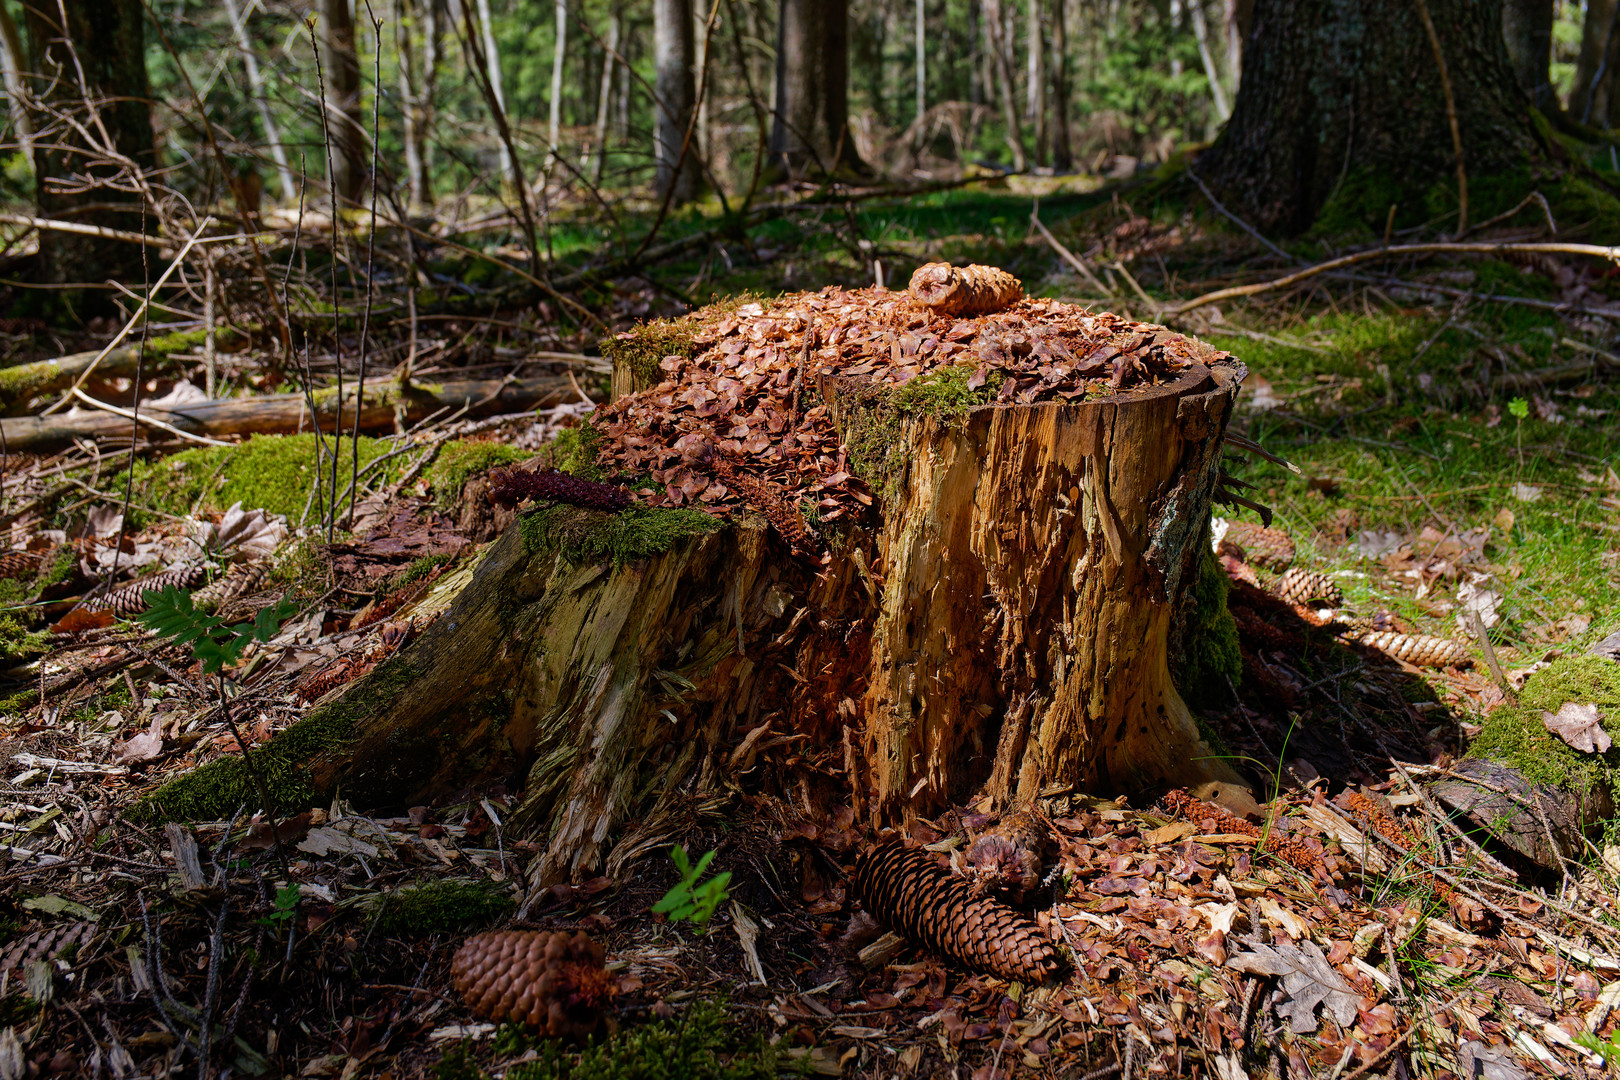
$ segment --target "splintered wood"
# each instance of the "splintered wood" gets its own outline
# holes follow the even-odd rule
[[[938,262],[924,265],[912,275],[908,292],[915,302],[941,315],[968,316],[987,314],[1009,307],[1023,297],[1020,280],[998,268],[975,264],[959,269],[947,263]]]
[[[850,290],[834,287],[725,310],[707,309],[675,324],[692,335],[693,356],[665,355],[658,363],[663,382],[598,408],[592,424],[601,435],[596,458],[612,479],[651,478],[637,493],[645,506],[692,506],[721,516],[746,504],[769,514],[777,508],[756,505],[752,493],[768,489],[815,507],[823,523],[857,512],[873,498],[855,478],[827,403],[811,397],[830,380],[856,379],[880,391],[894,391],[912,380],[960,368],[967,389],[983,391],[988,402],[1010,405],[1067,401],[1169,383],[1197,363],[1211,363],[1229,355],[1160,327],[1049,299],[1021,299],[990,314],[966,317],[918,306],[908,294],[873,288]]]

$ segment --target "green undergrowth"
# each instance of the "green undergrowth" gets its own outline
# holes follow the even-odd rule
[[[623,1028],[581,1047],[568,1047],[555,1039],[535,1037],[509,1024],[496,1033],[493,1049],[500,1058],[507,1060],[533,1050],[535,1057],[504,1069],[505,1080],[773,1080],[778,1076],[807,1074],[757,1034],[744,1035],[722,1000],[698,1001],[679,1016]],[[434,1069],[435,1080],[485,1080],[489,1075],[475,1061],[472,1042],[465,1042],[447,1052]]]
[[[508,889],[490,880],[449,879],[405,887],[378,897],[373,910],[374,930],[388,936],[423,936],[436,933],[471,932],[491,926],[515,908],[515,900]]]
[[[285,516],[295,525],[304,517],[306,505],[314,516],[310,495],[315,478],[315,435],[310,433],[294,435],[254,435],[242,444],[225,447],[198,447],[162,459],[135,464],[134,503],[142,508],[178,516],[226,509],[239,501],[245,509],[261,509]],[[395,446],[391,442],[362,436],[359,440],[359,465],[362,469]],[[338,474],[340,491],[348,488],[352,467],[352,442],[347,437],[338,441]],[[122,491],[127,473],[120,473],[108,481],[105,490]],[[132,508],[131,525],[144,528],[150,515]],[[330,485],[330,457],[323,468],[323,483]],[[378,467],[386,474],[394,470],[394,462]],[[375,471],[368,479],[374,483],[378,478]]]
[[[455,505],[468,478],[498,466],[512,465],[531,456],[529,452],[502,442],[487,441],[455,440],[441,447],[426,476],[427,483],[434,496],[436,505],[442,510],[448,510]]]
[[[1470,756],[1509,764],[1532,783],[1551,785],[1583,794],[1602,784],[1613,791],[1620,767],[1620,663],[1588,655],[1562,658],[1529,677],[1516,704],[1502,705],[1489,714],[1469,750]],[[1577,752],[1542,723],[1543,712],[1557,712],[1564,703],[1597,705],[1603,728],[1615,739],[1615,745],[1605,754]]]
[[[582,564],[607,561],[616,565],[662,554],[684,539],[719,531],[723,526],[716,519],[700,511],[681,508],[654,508],[633,506],[615,513],[590,510],[563,504],[548,504],[522,514],[520,524],[527,551],[555,550],[571,563]]]
[[[974,408],[991,403],[1005,378],[1000,372],[993,373],[983,386],[971,389],[966,384],[976,368],[971,365],[951,365],[919,375],[895,390],[868,386],[846,392],[840,403],[842,417],[841,434],[853,473],[886,499],[893,495],[902,477],[909,452],[902,431],[906,422],[928,415],[946,424],[957,422]]]

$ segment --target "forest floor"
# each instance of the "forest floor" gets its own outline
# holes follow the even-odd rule
[[[1050,877],[1028,901],[1075,961],[1051,986],[1010,985],[913,948],[853,950],[846,873],[866,835],[846,806],[813,811],[747,780],[690,798],[684,844],[731,876],[729,897],[705,928],[648,914],[680,876],[660,852],[625,873],[524,894],[524,867],[539,845],[503,831],[519,793],[500,783],[372,816],[339,800],[272,828],[248,805],[229,820],[143,825],[125,812],[165,781],[270,738],[413,635],[495,527],[475,478],[488,467],[550,455],[607,388],[593,324],[566,322],[558,301],[406,318],[397,281],[373,323],[373,371],[414,355],[416,377],[555,377],[570,399],[491,418],[433,415],[398,437],[362,440],[355,521],[326,535],[310,434],[228,450],[166,441],[130,472],[113,443],[6,457],[0,513],[19,552],[5,567],[0,761],[0,1076],[160,1076],[196,1070],[199,1056],[243,1076],[417,1077],[860,1076],[1359,1076],[1602,1076],[1605,1056],[1575,1041],[1594,1032],[1620,1061],[1620,824],[1592,833],[1585,854],[1549,871],[1463,835],[1418,783],[1445,774],[1497,709],[1592,701],[1620,737],[1620,676],[1594,675],[1586,652],[1620,628],[1620,277],[1587,261],[1539,257],[1386,263],[1164,320],[1239,356],[1250,368],[1233,428],[1299,467],[1298,474],[1257,456],[1231,466],[1294,543],[1293,566],[1326,574],[1369,628],[1456,641],[1471,663],[1421,668],[1340,639],[1323,611],[1278,599],[1278,564],[1225,548],[1242,651],[1242,678],[1186,696],[1256,785],[1256,804],[1227,791],[1191,804],[1065,797],[1051,804]],[[1001,265],[1027,290],[1157,321],[1164,305],[1338,254],[1333,243],[1303,240],[1280,254],[1136,187],[1036,193],[980,184],[905,197],[794,206],[579,297],[613,330],[714,297],[904,280],[931,258]],[[467,933],[492,927],[591,931],[617,975],[616,1034],[583,1052],[477,1021],[450,988],[449,959]],[[119,578],[187,563],[187,551],[237,566],[217,589],[227,621],[283,616],[230,667],[228,718],[198,657],[83,597],[116,566]],[[513,247],[492,245],[483,255],[444,245],[433,266],[459,304],[512,284]],[[299,389],[298,377],[261,363],[265,340],[219,357],[222,394]],[[5,326],[8,365],[102,347],[109,335]],[[553,251],[581,262],[617,229],[601,218],[555,229]],[[310,334],[312,375],[353,374],[357,324],[339,358],[330,337]],[[966,806],[917,830],[946,849],[985,819]],[[280,261],[297,253],[310,290],[326,280],[317,236],[302,255],[279,227]],[[1031,224],[1032,212],[1093,269],[1100,296]],[[149,386],[161,396],[201,374],[193,348]],[[716,227],[697,211],[673,220],[661,243]],[[128,404],[129,379],[86,383],[98,400]],[[1492,674],[1468,612],[1480,614],[1504,680]],[[476,227],[447,230],[463,246],[484,244]],[[1528,219],[1491,235],[1540,236]],[[1620,751],[1596,755],[1612,777]]]

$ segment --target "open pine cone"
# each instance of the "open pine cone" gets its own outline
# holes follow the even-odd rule
[[[1023,295],[1020,280],[998,268],[977,264],[957,269],[948,263],[938,262],[924,265],[914,272],[907,291],[916,303],[938,314],[957,316],[971,316],[992,313],[1016,303]]]
[[[528,1025],[546,1035],[582,1039],[596,1030],[604,1021],[604,1011],[616,990],[615,982],[604,967],[604,950],[583,932],[505,931],[473,935],[459,948],[452,962],[452,983],[475,1014],[496,1023],[509,1022]]]

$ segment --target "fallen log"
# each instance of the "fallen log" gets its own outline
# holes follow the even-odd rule
[[[393,379],[367,382],[360,418],[361,431],[390,430],[397,422],[412,424],[440,410],[474,416],[515,412],[561,404],[575,395],[575,387],[566,377],[547,376],[530,379],[433,382],[416,381],[403,388]],[[307,397],[301,393],[285,393],[157,407],[141,406],[138,423],[153,429],[161,425],[194,436],[215,439],[236,435],[292,433],[313,427]],[[45,452],[71,445],[76,439],[90,439],[102,443],[129,439],[133,423],[128,415],[93,409],[48,415],[0,419],[0,433],[9,452]],[[345,432],[352,429],[355,417],[355,389],[345,385],[340,418],[335,388],[315,391],[315,418],[323,430],[332,431],[335,420]]]
[[[101,349],[0,368],[0,414],[15,415],[37,396],[67,389],[91,367],[99,377],[135,375],[142,346],[132,344],[116,347],[103,356]],[[202,346],[205,331],[199,329],[156,336],[145,344],[143,365],[146,373],[154,375],[176,364],[176,354]],[[246,340],[239,333],[222,327],[216,335],[217,346],[228,351]]]

